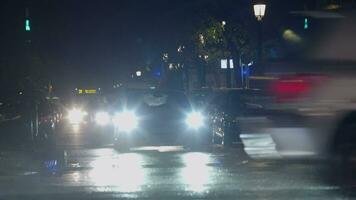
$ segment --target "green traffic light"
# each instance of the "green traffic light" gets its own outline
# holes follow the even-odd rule
[[[304,29],[308,29],[309,25],[308,22],[308,18],[304,18]]]
[[[26,19],[25,24],[25,29],[27,32],[31,31],[30,22],[30,20],[28,19]]]

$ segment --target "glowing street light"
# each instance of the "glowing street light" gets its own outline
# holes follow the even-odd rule
[[[141,77],[142,76],[142,72],[140,71],[136,71],[136,75],[137,77]]]
[[[262,42],[263,38],[262,33],[262,20],[265,15],[266,9],[266,4],[260,3],[258,3],[253,5],[254,14],[257,19],[259,23],[258,24],[258,45],[257,58],[257,62],[258,68],[261,73],[264,73],[264,71],[262,63],[263,55],[262,56],[263,50],[262,52],[263,47],[263,43]]]
[[[255,15],[258,21],[261,21],[265,14],[266,9],[266,5],[264,4],[255,4],[253,7],[254,11],[254,15]]]

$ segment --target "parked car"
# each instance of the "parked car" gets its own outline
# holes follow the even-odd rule
[[[15,90],[7,93],[7,96],[0,99],[0,129],[2,141],[5,143],[9,143],[13,142],[17,143],[30,142],[35,142],[38,144],[45,144],[47,145],[52,144],[56,126],[59,122],[60,113],[56,112],[56,106],[44,95],[39,91],[19,90]]]

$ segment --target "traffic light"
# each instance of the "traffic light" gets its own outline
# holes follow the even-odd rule
[[[308,18],[304,18],[304,29],[308,29],[309,25],[308,20]]]
[[[30,22],[29,18],[28,20],[27,18],[25,21],[25,31],[27,32],[31,31]]]

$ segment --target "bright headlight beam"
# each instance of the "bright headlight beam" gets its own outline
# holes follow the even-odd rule
[[[78,124],[82,122],[84,117],[86,113],[79,109],[73,108],[75,109],[70,110],[68,114],[68,119],[70,123],[74,124]]]
[[[138,119],[135,113],[131,111],[124,111],[120,113],[118,113],[114,116],[113,121],[120,131],[129,132],[130,132],[138,127]]]
[[[98,112],[97,114],[96,112],[95,119],[96,123],[99,125],[105,125],[109,124],[110,120],[110,115],[106,112]]]
[[[186,122],[189,127],[190,128],[197,129],[203,126],[204,124],[204,116],[199,112],[194,111],[194,112],[189,113],[186,119]]]

